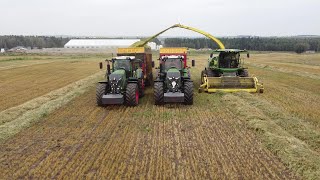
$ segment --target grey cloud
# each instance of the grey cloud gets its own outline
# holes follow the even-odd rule
[[[0,0],[0,11],[2,15],[0,35],[13,34],[36,35],[81,35],[104,36],[119,36],[124,35],[133,36],[140,35],[144,36],[153,34],[171,25],[179,22],[202,29],[218,36],[239,35],[255,35],[272,36],[276,35],[281,36],[303,34],[320,34],[320,24],[318,21],[320,14],[318,7],[320,7],[320,1],[314,0],[265,0],[261,1],[253,0],[166,0],[159,1],[141,0],[57,0],[31,0],[27,1],[19,0]],[[194,36],[197,34],[191,32],[180,30],[172,30],[164,34],[170,36],[178,35],[189,36]]]

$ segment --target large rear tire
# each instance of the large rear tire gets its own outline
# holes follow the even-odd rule
[[[139,102],[139,89],[137,84],[135,83],[130,83],[127,85],[125,97],[125,102],[127,106],[137,106]]]
[[[184,104],[188,105],[192,105],[193,103],[193,82],[189,81],[185,82],[184,83]]]
[[[107,106],[102,103],[102,98],[105,93],[107,84],[98,84],[96,88],[96,99],[97,105],[102,107]]]
[[[154,95],[155,105],[163,105],[164,103],[164,94],[163,83],[161,82],[155,82],[154,85]]]

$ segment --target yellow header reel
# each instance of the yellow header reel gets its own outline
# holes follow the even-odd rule
[[[252,93],[257,93],[255,92],[263,93],[264,89],[262,83],[259,83],[258,79],[255,77],[241,77],[237,76],[233,77],[223,77],[225,76],[219,77],[210,77],[204,76],[203,79],[204,79],[204,83],[200,86],[199,91],[199,92],[203,92],[214,93],[219,91],[226,92],[238,92],[242,91]]]

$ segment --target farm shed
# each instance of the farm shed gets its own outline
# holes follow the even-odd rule
[[[134,43],[138,41],[140,41],[140,39],[73,39],[64,45],[64,48],[113,48],[124,47],[128,47]]]

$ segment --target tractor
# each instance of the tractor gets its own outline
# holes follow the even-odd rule
[[[160,48],[160,54],[159,63],[160,67],[157,68],[157,76],[154,82],[154,99],[156,105],[161,105],[165,103],[183,103],[187,105],[193,105],[193,83],[191,79],[190,74],[189,67],[187,67],[187,48]],[[192,66],[195,66],[195,61],[192,59]]]
[[[101,82],[97,85],[96,94],[96,100],[98,106],[104,106],[114,104],[125,104],[128,106],[136,106],[139,102],[139,98],[144,97],[144,89],[147,84],[151,84],[153,80],[152,77],[151,57],[151,53],[146,53],[146,48],[122,48],[118,50],[117,57],[114,57],[110,60],[106,60],[107,63],[106,80]],[[100,63],[100,69],[104,66]],[[141,59],[138,58],[140,55]],[[131,56],[134,54],[136,56]]]
[[[260,83],[256,77],[249,77],[249,72],[248,74],[247,68],[244,67],[244,63],[241,57],[241,53],[247,53],[247,58],[251,57],[246,50],[230,49],[220,49],[214,51],[210,56],[208,62],[208,66],[201,73],[201,85],[199,89],[199,93],[205,91],[210,93],[219,91],[230,92],[244,91],[249,92],[258,92],[263,93],[264,88],[262,83]]]

